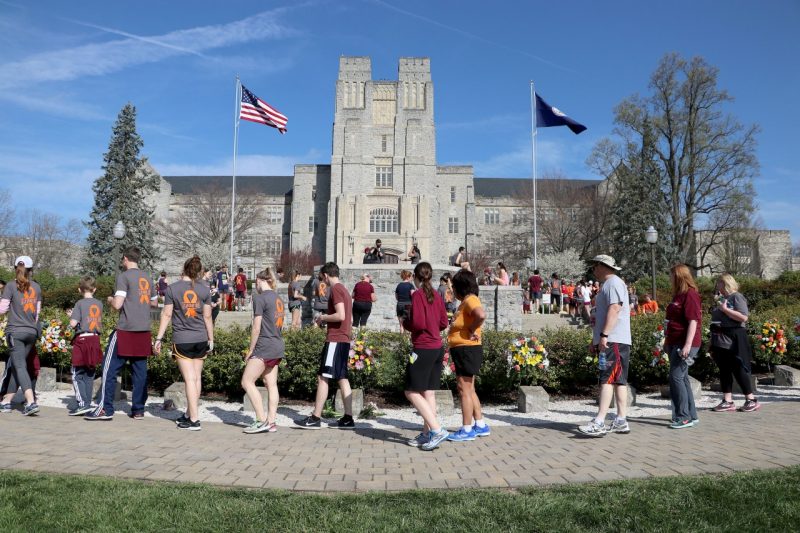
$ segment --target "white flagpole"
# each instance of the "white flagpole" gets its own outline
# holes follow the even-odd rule
[[[536,145],[535,141],[537,132],[535,111],[536,107],[535,96],[534,83],[531,79],[530,83],[531,97],[531,108],[532,150],[532,174],[533,228],[533,268],[538,269],[538,252],[537,248],[538,244],[537,217],[537,190],[536,183],[537,177],[536,172]]]
[[[231,198],[230,240],[230,253],[229,272],[233,272],[236,267],[233,263],[234,251],[234,223],[235,205],[236,183],[236,162],[238,147],[238,137],[241,97],[241,86],[238,74],[236,77],[235,100],[234,138],[233,155],[232,189]]]

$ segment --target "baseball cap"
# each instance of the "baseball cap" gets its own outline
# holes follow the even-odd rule
[[[608,255],[598,255],[593,257],[590,262],[594,264],[602,264],[616,271],[621,271],[621,267],[618,267],[614,258]]]
[[[16,266],[20,263],[24,263],[23,264],[24,267],[29,269],[33,267],[33,263],[32,259],[28,256],[18,256],[14,262],[14,266]]]

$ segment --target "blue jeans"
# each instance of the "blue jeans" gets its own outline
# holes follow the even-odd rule
[[[133,380],[132,403],[131,414],[144,413],[147,396],[147,357],[119,357],[117,347],[117,334],[115,330],[111,335],[105,353],[103,363],[101,394],[98,403],[107,415],[114,415],[113,401],[116,387],[116,379],[120,371],[126,362],[130,362]]]
[[[682,347],[678,346],[668,345],[663,348],[669,355],[670,365],[669,378],[670,394],[673,412],[672,416],[673,420],[693,420],[698,418],[694,399],[689,380],[687,363],[681,356]],[[690,356],[695,356],[699,350],[699,347],[693,347],[690,351]]]

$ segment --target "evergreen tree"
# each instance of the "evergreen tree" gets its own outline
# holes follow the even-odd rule
[[[136,130],[136,108],[128,102],[121,110],[115,123],[108,151],[104,156],[103,175],[94,182],[93,189],[95,200],[87,226],[89,230],[87,255],[84,264],[85,268],[96,275],[110,275],[117,272],[122,250],[128,246],[137,246],[142,252],[141,268],[151,268],[159,257],[154,242],[154,208],[145,202],[146,195],[160,191],[159,176],[150,166],[145,157],[139,157],[143,142]],[[122,221],[127,229],[124,238],[118,241],[113,235],[113,228],[118,221]]]

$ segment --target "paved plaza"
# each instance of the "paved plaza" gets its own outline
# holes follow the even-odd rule
[[[631,418],[631,434],[591,438],[578,435],[572,423],[551,422],[495,427],[490,437],[464,443],[445,443],[434,452],[423,452],[404,444],[416,431],[367,427],[350,430],[325,429],[314,431],[281,427],[275,434],[243,435],[240,427],[229,423],[204,423],[202,432],[178,431],[173,423],[175,412],[135,421],[120,413],[110,422],[93,422],[67,417],[63,409],[43,408],[40,416],[27,418],[17,412],[0,415],[0,432],[4,441],[18,444],[6,447],[0,457],[0,468],[44,472],[86,474],[135,479],[199,482],[221,485],[327,492],[472,487],[511,488],[569,483],[776,468],[800,463],[800,404],[793,398],[768,404],[758,413],[701,413],[699,427],[681,430],[668,430],[666,418]],[[292,415],[290,408],[281,408],[282,413]]]

